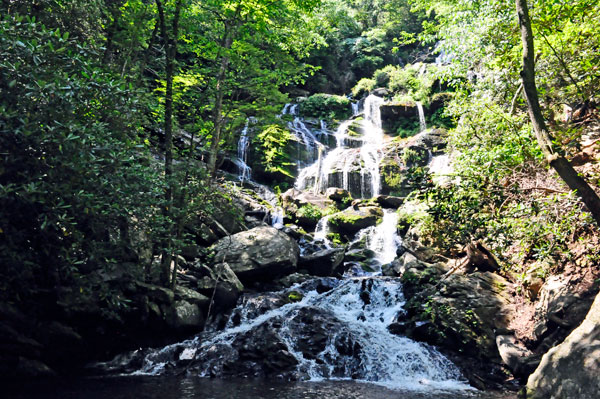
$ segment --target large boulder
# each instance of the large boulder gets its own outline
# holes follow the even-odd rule
[[[417,147],[424,148],[430,150],[434,154],[438,154],[443,152],[447,145],[446,137],[447,133],[444,129],[428,129],[418,134],[410,139],[409,144],[410,147]]]
[[[527,384],[527,398],[536,399],[596,399],[600,390],[600,295],[598,295],[582,324],[578,327],[559,345],[551,349],[544,355],[540,364],[533,374],[529,378]]]
[[[419,127],[419,112],[416,103],[412,102],[407,102],[405,103],[389,103],[383,104],[380,108],[382,124],[382,128],[389,134],[395,134],[399,127],[405,128],[410,127],[409,131]]]
[[[282,232],[270,226],[263,226],[222,238],[210,248],[214,254],[214,264],[227,263],[243,284],[259,281],[271,281],[277,278],[295,272],[298,260],[299,250],[297,243],[291,238]]]
[[[163,310],[166,316],[166,321],[168,326],[180,332],[191,332],[196,331],[202,328],[204,324],[204,317],[198,305],[194,303],[190,303],[184,300],[176,301],[172,307],[164,307]]]
[[[381,221],[383,214],[381,208],[374,206],[367,206],[365,207],[350,208],[332,215],[328,220],[328,224],[332,230],[348,237],[351,237],[359,231],[367,227],[374,226]]]
[[[336,248],[326,249],[309,254],[301,256],[298,265],[299,269],[303,269],[307,270],[309,274],[324,277],[333,275],[335,270],[342,262],[344,259],[345,248]]]
[[[226,263],[218,263],[211,268],[205,267],[207,272],[197,283],[198,291],[204,295],[213,299],[213,306],[215,311],[225,311],[234,307],[244,288],[244,287],[236,275]]]

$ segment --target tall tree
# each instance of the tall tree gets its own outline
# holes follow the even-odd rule
[[[182,0],[176,0],[171,23],[171,27],[170,32],[167,26],[167,19],[165,7],[161,0],[156,0],[157,12],[158,12],[161,36],[165,50],[165,74],[166,86],[164,112],[164,156],[165,160],[164,167],[165,179],[166,183],[164,211],[166,226],[170,226],[173,210],[173,116],[173,83],[175,71],[175,64],[177,52],[177,45],[179,37],[179,22],[182,5]],[[162,250],[161,280],[164,285],[170,285],[170,271],[172,256],[172,229],[167,228]]]
[[[596,193],[578,173],[567,159],[561,153],[560,149],[553,144],[552,137],[544,120],[539,101],[535,78],[535,61],[533,33],[526,0],[515,0],[520,29],[523,48],[521,77],[530,117],[538,143],[544,154],[548,163],[552,166],[571,190],[575,190],[577,194],[585,204],[598,225],[600,225],[600,199]]]

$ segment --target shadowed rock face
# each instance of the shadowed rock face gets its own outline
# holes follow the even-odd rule
[[[527,385],[527,398],[538,399],[546,398],[559,399],[592,399],[597,398],[600,391],[600,294],[595,300],[586,318],[581,325],[574,330],[561,344],[553,348],[543,356],[541,363],[533,374],[529,377]]]
[[[251,283],[255,281],[269,281],[279,277],[293,273],[296,269],[299,253],[298,245],[293,239],[276,229],[268,226],[262,226],[224,238],[213,245],[212,250],[215,254],[215,263],[227,263],[242,283]]]

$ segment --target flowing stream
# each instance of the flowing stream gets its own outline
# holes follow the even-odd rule
[[[219,376],[234,368],[236,361],[243,365],[243,359],[255,356],[248,353],[253,342],[264,342],[260,335],[268,331],[268,339],[277,342],[277,353],[270,354],[274,359],[285,354],[294,366],[288,376],[311,381],[322,381],[326,379],[363,381],[401,390],[432,392],[447,391],[463,391],[472,389],[462,379],[456,367],[433,347],[390,333],[387,328],[403,311],[404,299],[400,282],[395,279],[379,277],[363,277],[340,280],[332,278],[315,279],[293,287],[289,290],[264,296],[247,296],[234,311],[224,331],[204,335],[159,349],[145,352],[134,375],[153,375],[170,374],[183,370],[189,375],[204,377]],[[276,302],[272,298],[288,298],[292,292],[302,299],[296,302],[279,302],[279,306],[265,306]]]

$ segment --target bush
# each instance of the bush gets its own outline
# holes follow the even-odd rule
[[[339,120],[349,118],[352,114],[350,99],[342,96],[320,93],[311,96],[300,102],[299,110],[301,115],[321,119],[331,120],[335,119]]]
[[[359,80],[357,84],[352,89],[352,93],[354,98],[358,98],[366,96],[372,90],[376,87],[376,81],[373,79],[364,78]]]

